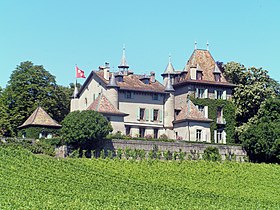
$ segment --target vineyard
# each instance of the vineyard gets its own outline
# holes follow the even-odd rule
[[[200,161],[144,161],[108,159],[88,159],[84,158],[70,159],[58,159],[40,155],[35,155],[25,150],[6,147],[0,147],[0,209],[280,209],[280,165],[224,162],[224,163]]]

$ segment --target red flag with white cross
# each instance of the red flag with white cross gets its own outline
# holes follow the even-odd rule
[[[83,70],[79,69],[77,65],[76,67],[76,78],[86,78]]]

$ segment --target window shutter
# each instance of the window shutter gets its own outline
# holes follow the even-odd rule
[[[208,117],[208,106],[204,106],[204,115],[207,119]]]
[[[214,90],[215,98],[216,100],[217,98],[217,90]]]
[[[226,100],[226,90],[224,90],[222,95],[222,99],[225,100]]]
[[[218,143],[217,140],[217,130],[214,130],[214,143]]]
[[[149,109],[145,109],[146,121],[149,121]]]
[[[222,143],[226,144],[226,133],[223,129],[222,134]]]
[[[154,109],[151,109],[151,116],[150,120],[153,121],[154,113]]]
[[[198,88],[196,88],[195,98],[198,98]]]
[[[140,108],[138,106],[137,115],[137,120],[140,120]]]
[[[162,110],[159,110],[159,119],[161,123],[163,120],[163,114]]]
[[[204,94],[204,98],[208,98],[208,89],[205,89]]]

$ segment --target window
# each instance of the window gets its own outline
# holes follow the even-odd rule
[[[124,127],[126,128],[126,135],[130,135],[131,127],[129,126]]]
[[[218,107],[217,112],[217,117],[219,120],[222,116],[222,108],[220,107]]]
[[[204,89],[198,89],[198,98],[204,98]]]
[[[158,121],[159,111],[160,110],[154,109],[153,112],[153,121]]]
[[[145,128],[139,128],[139,134],[140,138],[144,138],[145,136]]]
[[[222,143],[222,132],[223,134],[222,130],[217,130],[217,143]]]
[[[204,106],[202,105],[198,105],[198,110],[202,113],[204,113]]]
[[[200,72],[197,72],[196,77],[197,80],[202,80],[202,72],[198,71]]]
[[[196,131],[196,141],[201,141],[202,137],[201,139],[202,135],[202,130],[198,129]]]
[[[87,98],[85,98],[85,105],[87,108]]]
[[[154,93],[153,96],[153,100],[159,100],[159,94],[158,93]]]
[[[219,90],[217,91],[217,95],[216,99],[222,99],[223,93],[223,91]]]
[[[158,129],[154,129],[154,138],[157,139],[158,137]]]
[[[125,94],[125,98],[130,99],[132,98],[132,93],[130,91],[126,91]]]
[[[220,82],[221,80],[221,75],[217,73],[215,73],[214,76],[216,82]]]
[[[140,108],[140,120],[144,120],[145,114],[145,109],[144,108]]]

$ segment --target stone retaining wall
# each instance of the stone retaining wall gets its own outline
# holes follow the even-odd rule
[[[146,151],[147,152],[152,150],[155,146],[157,147],[159,151],[164,151],[177,152],[181,149],[182,152],[186,152],[188,154],[194,153],[195,152],[201,156],[199,157],[201,157],[205,149],[210,146],[216,147],[218,148],[223,160],[225,159],[226,155],[233,154],[236,156],[236,160],[239,161],[244,161],[244,157],[248,156],[247,155],[245,150],[240,146],[223,145],[211,144],[187,143],[189,142],[168,142],[154,141],[132,140],[127,140],[116,139],[112,140],[103,141],[101,146],[100,147],[106,150],[115,150],[119,149],[119,148],[123,150],[127,148],[134,149],[142,149]]]

